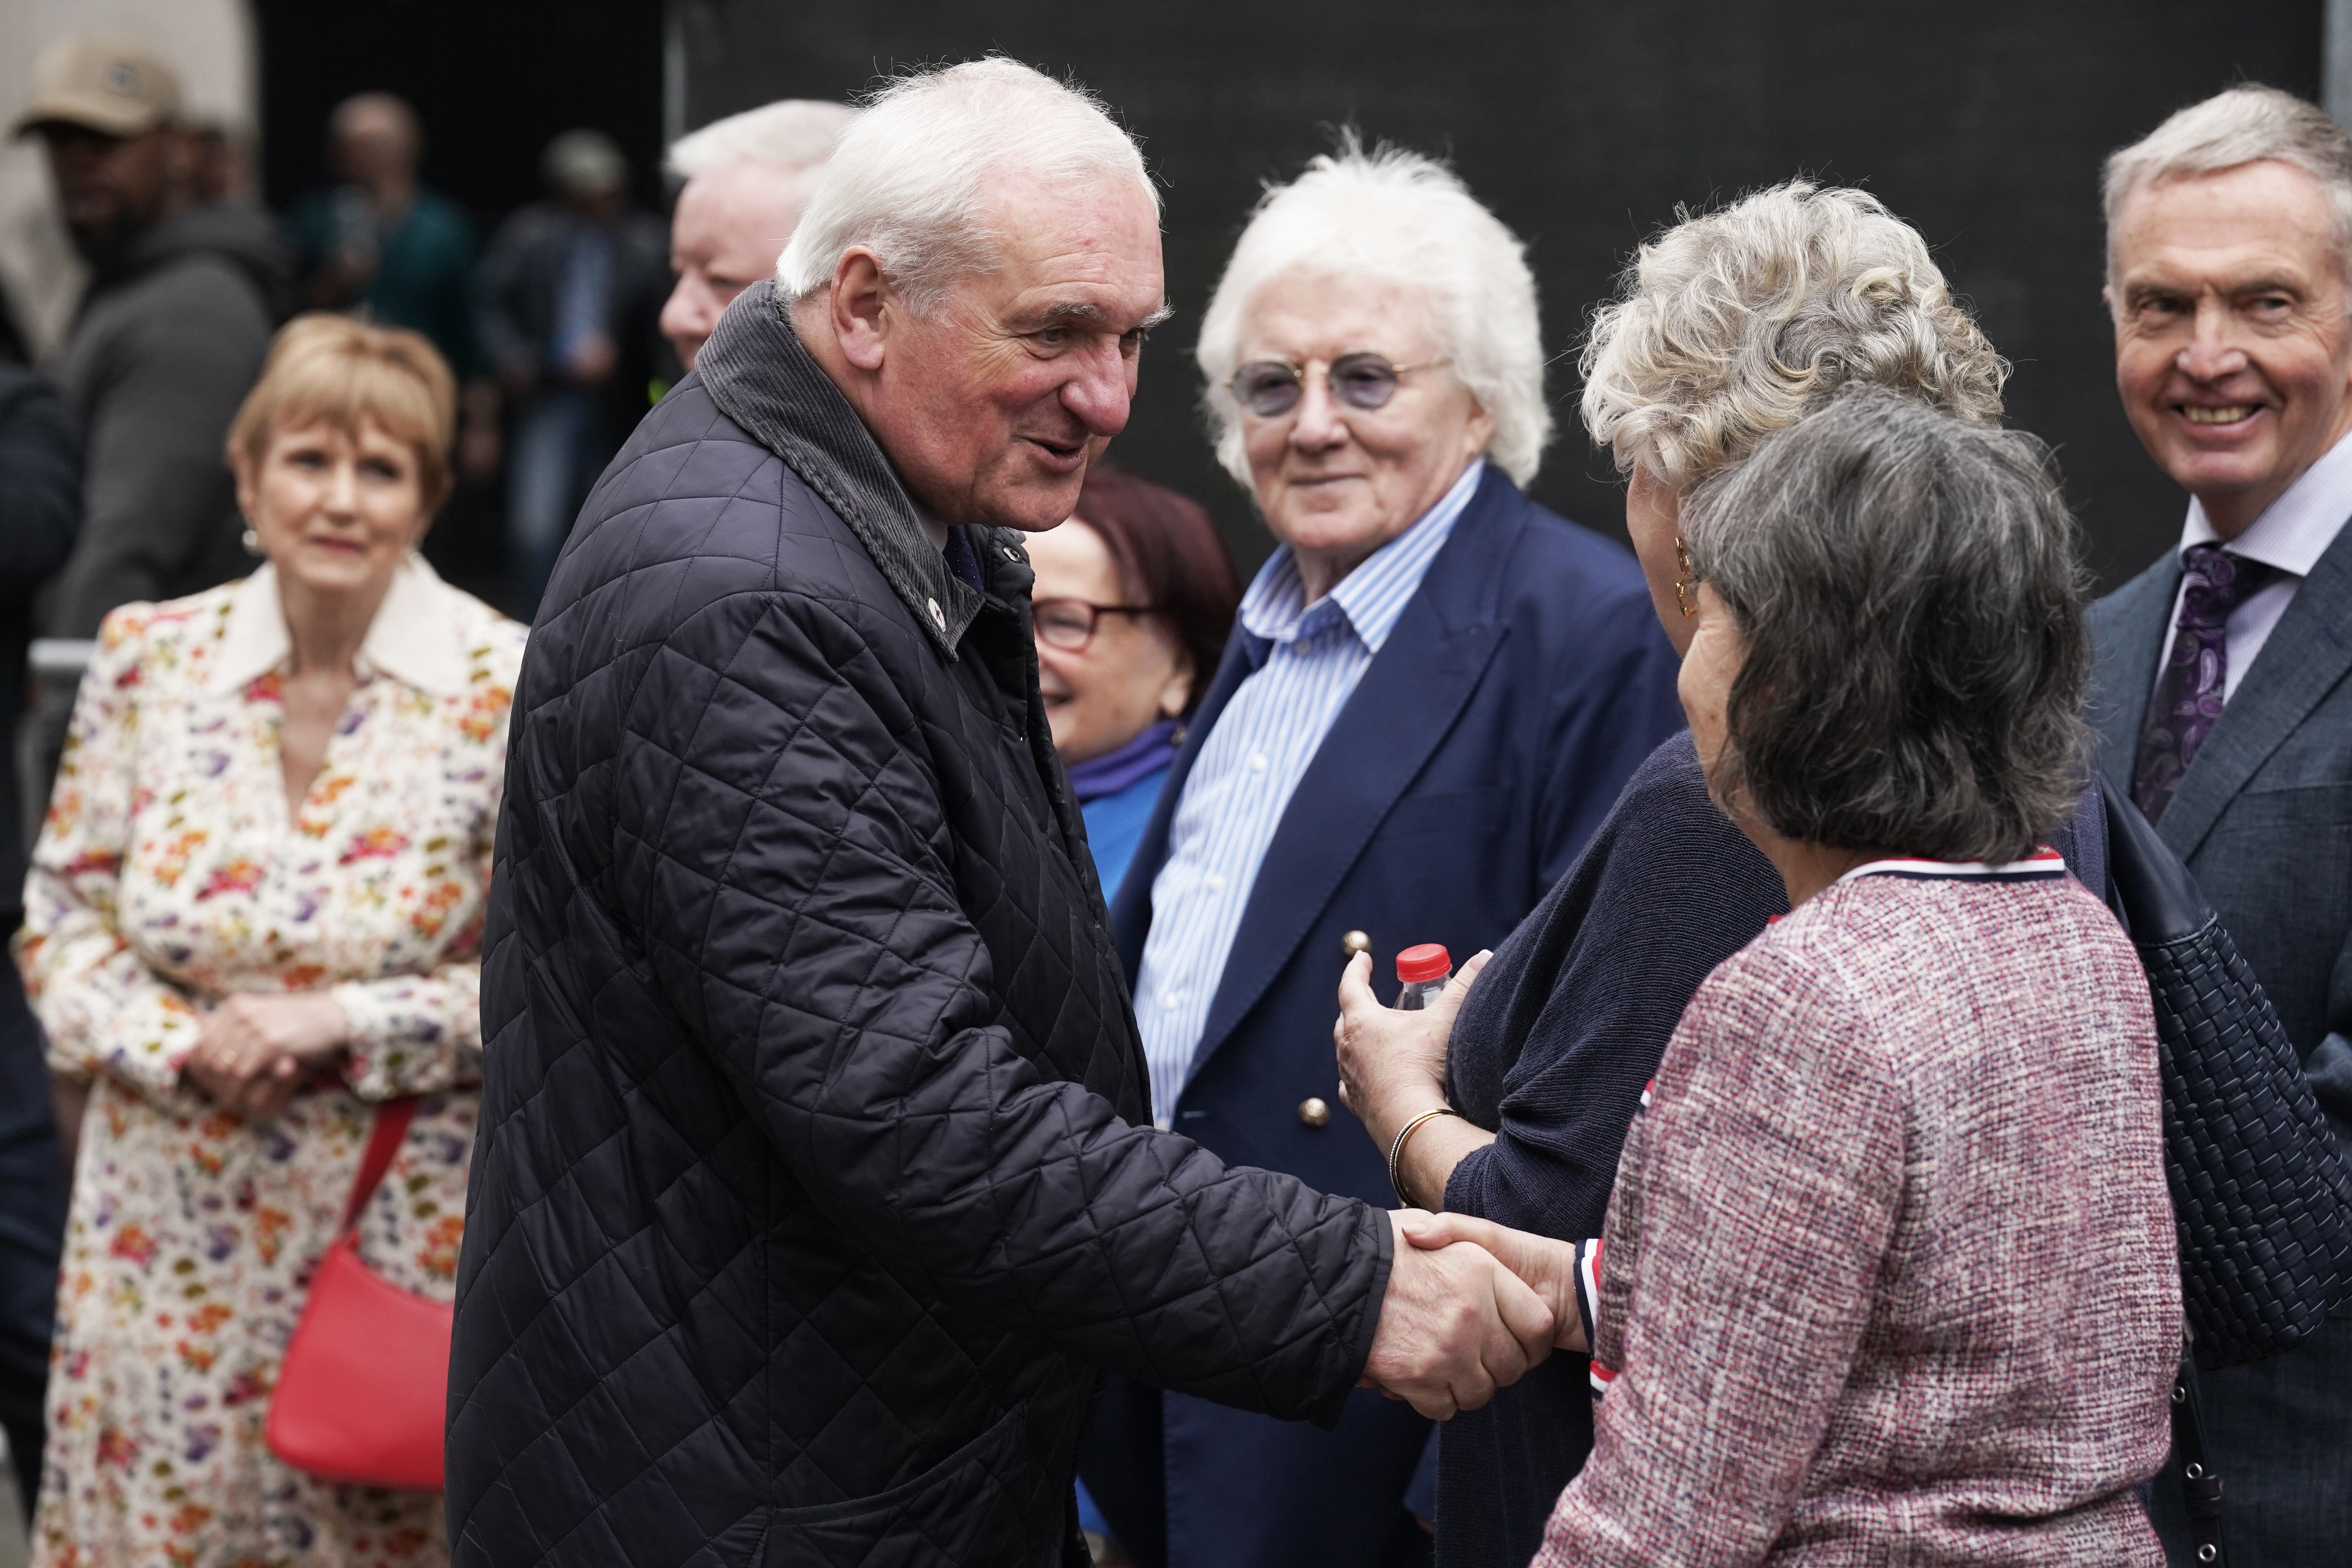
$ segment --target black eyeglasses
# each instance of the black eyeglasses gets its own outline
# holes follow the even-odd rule
[[[1328,363],[1324,371],[1332,397],[1363,412],[1381,409],[1392,398],[1402,376],[1418,370],[1443,366],[1450,362],[1443,360],[1398,366],[1376,353],[1349,353]],[[1224,384],[1239,404],[1252,414],[1262,418],[1277,418],[1292,411],[1303,395],[1305,373],[1319,361],[1303,367],[1287,362],[1262,361],[1242,365]]]
[[[1097,605],[1079,599],[1057,598],[1034,602],[1032,609],[1033,628],[1036,640],[1066,652],[1082,652],[1088,647],[1097,631],[1099,617],[1108,615],[1139,616],[1156,613],[1155,606]]]

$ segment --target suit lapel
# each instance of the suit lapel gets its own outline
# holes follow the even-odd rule
[[[2304,582],[2182,778],[2179,790],[2158,824],[2160,834],[2185,860],[2191,856],[2225,809],[2265,761],[2352,668],[2352,526],[2343,529]]]
[[[1258,871],[1192,1066],[1196,1073],[1266,990],[1358,861],[1390,808],[1416,776],[1478,683],[1504,637],[1493,610],[1500,575],[1526,523],[1517,491],[1492,469],[1316,752],[1288,804]]]
[[[2128,795],[2137,748],[2182,572],[2177,552],[2169,551],[2095,608],[2091,618],[2097,683],[2087,715],[2100,737],[2101,762],[2106,775]]]

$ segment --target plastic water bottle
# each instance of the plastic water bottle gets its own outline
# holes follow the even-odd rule
[[[1442,944],[1427,943],[1402,950],[1396,958],[1396,970],[1402,986],[1397,1005],[1398,1010],[1423,1010],[1443,991],[1452,973],[1450,955]]]

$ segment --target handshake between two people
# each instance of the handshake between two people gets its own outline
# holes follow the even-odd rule
[[[1582,1353],[1589,1350],[1575,1290],[1576,1249],[1572,1245],[1514,1230],[1472,1216],[1405,1209],[1389,1213],[1396,1248],[1373,1343],[1361,1381],[1435,1420],[1479,1407],[1559,1348]]]
[[[1576,1247],[1465,1215],[1408,1207],[1390,1212],[1395,1251],[1374,1341],[1361,1380],[1437,1420],[1481,1405],[1558,1349],[1586,1352],[1586,1334],[1575,1291]],[[1475,954],[1423,1011],[1401,1012],[1383,1006],[1371,992],[1370,956],[1357,953],[1342,975],[1334,1035],[1342,1100],[1394,1162],[1432,1106],[1444,1106],[1444,1066],[1454,1021],[1489,954]],[[1491,1137],[1452,1119],[1424,1130],[1415,1155],[1435,1159],[1400,1195],[1441,1191],[1465,1139],[1483,1142]],[[1432,1147],[1446,1138],[1457,1141],[1451,1153]]]

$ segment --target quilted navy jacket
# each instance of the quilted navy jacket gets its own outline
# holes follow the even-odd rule
[[[543,603],[519,690],[484,970],[487,1083],[460,1274],[451,1373],[446,1501],[457,1563],[1077,1564],[1070,1478],[1087,1407],[1108,1370],[1283,1416],[1334,1421],[1368,1354],[1390,1260],[1384,1216],[1150,1129],[1144,1065],[1077,813],[1050,747],[1026,621],[1030,574],[1018,533],[960,529],[945,557],[929,543],[885,457],[803,350],[763,284],[740,297],[686,381],[651,414],[592,494]]]

